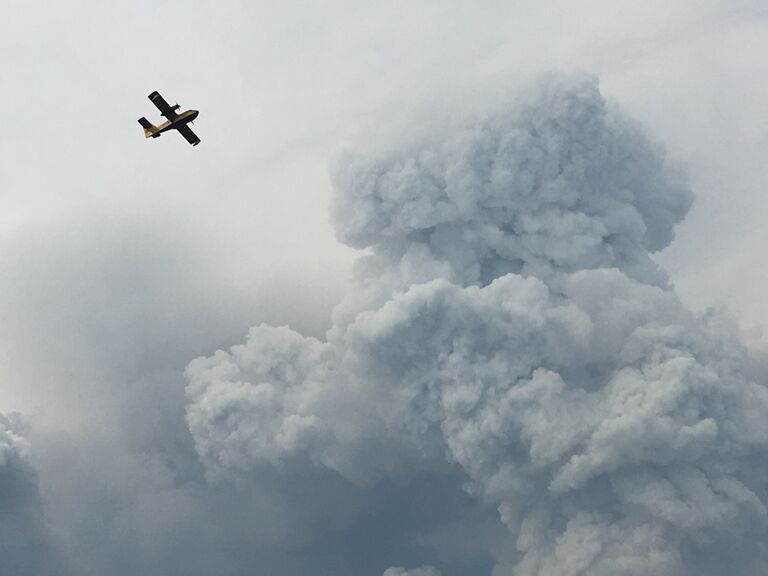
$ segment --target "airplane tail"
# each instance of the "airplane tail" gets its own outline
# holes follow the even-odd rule
[[[144,117],[141,117],[138,121],[144,129],[144,133],[146,138],[152,137],[154,138],[159,136],[159,134],[155,133],[157,127],[155,126]]]

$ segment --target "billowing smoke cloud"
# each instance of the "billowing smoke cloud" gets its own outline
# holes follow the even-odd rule
[[[331,311],[315,300],[315,312],[301,313],[309,308],[273,280],[247,293],[232,285],[226,257],[210,238],[201,238],[173,219],[132,214],[92,206],[88,214],[31,224],[3,239],[0,256],[4,273],[0,277],[0,366],[4,376],[0,403],[28,414],[22,419],[9,417],[0,427],[7,463],[0,462],[0,576],[165,576],[169,574],[243,576],[259,572],[295,576],[307,574],[311,565],[330,574],[304,536],[305,510],[315,513],[303,482],[277,482],[267,474],[243,487],[207,485],[184,416],[184,367],[192,357],[238,338],[255,318],[300,322],[303,330],[321,333]],[[375,572],[397,563],[417,566],[426,562],[397,552]],[[72,569],[53,559],[54,548],[62,551]],[[332,515],[325,516],[326,525],[334,527]],[[292,277],[294,286],[307,281]]]
[[[341,241],[370,251],[359,263],[357,285],[334,312],[334,324],[323,341],[306,337],[286,327],[253,327],[245,344],[188,364],[187,420],[209,479],[248,478],[267,468],[290,479],[312,470],[326,470],[355,486],[375,487],[392,481],[407,484],[417,470],[454,476],[468,493],[497,512],[505,533],[486,542],[496,559],[495,573],[519,576],[752,575],[768,570],[765,540],[768,523],[768,389],[751,375],[749,354],[727,322],[713,314],[700,318],[685,309],[649,255],[667,246],[691,202],[684,180],[638,126],[604,101],[593,77],[549,77],[531,96],[506,112],[435,141],[365,158],[346,156],[336,166],[335,224]],[[425,573],[397,568],[385,574]],[[425,560],[441,568],[441,557]]]
[[[56,576],[70,573],[59,554],[48,531],[36,472],[30,460],[29,445],[22,434],[23,425],[17,417],[10,417],[0,414],[0,573],[21,576]]]
[[[400,567],[393,567],[386,570],[383,576],[441,576],[439,571],[433,567],[429,566],[422,567],[410,570]]]

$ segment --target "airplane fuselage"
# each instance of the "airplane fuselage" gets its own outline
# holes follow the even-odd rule
[[[168,120],[156,127],[154,134],[158,135],[169,130],[174,129],[193,121],[198,116],[199,112],[198,110],[188,110],[178,115],[173,120]]]

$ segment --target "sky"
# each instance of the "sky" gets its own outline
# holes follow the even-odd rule
[[[768,501],[753,485],[762,472],[765,444],[759,423],[764,393],[768,277],[764,260],[768,139],[767,8],[753,0],[436,2],[112,2],[76,1],[51,5],[8,0],[0,28],[0,101],[3,111],[0,164],[0,575],[180,574],[571,575],[631,574],[639,550],[651,550],[658,574],[702,574],[695,554],[716,540],[706,565],[724,571],[735,558],[750,556],[743,573],[761,573],[767,552],[744,553],[727,536],[766,521],[742,510]],[[613,199],[654,231],[638,237],[636,221],[601,207],[603,180],[558,182],[539,176],[558,217],[543,218],[541,205],[513,202],[482,179],[481,160],[545,176],[547,157],[575,167],[580,147],[625,151],[622,155],[585,156],[584,164],[637,196]],[[672,431],[652,440],[622,427],[623,443],[604,440],[619,402],[638,379],[629,369],[653,357],[643,378],[677,394],[682,413],[656,421],[664,406],[651,402],[636,426]],[[146,96],[156,89],[170,102],[201,111],[194,128],[203,142],[194,149],[174,133],[145,142],[136,119],[160,117]],[[457,385],[476,378],[501,412],[479,407],[469,415],[456,408],[474,393]],[[424,362],[461,346],[471,350],[450,369]],[[493,365],[521,382],[518,396],[503,394]],[[530,132],[533,157],[515,135],[556,120],[563,130]],[[635,302],[632,315],[613,303],[600,310],[589,293]],[[551,420],[551,410],[565,415],[571,431],[536,426]],[[664,504],[675,519],[639,504],[630,493]],[[614,351],[606,334],[623,334],[634,348]],[[627,337],[618,317],[650,328]],[[521,244],[504,245],[510,227],[522,226]],[[530,220],[505,220],[507,214],[530,209]],[[577,448],[556,440],[569,435],[583,439]],[[546,458],[567,458],[574,466],[558,468]],[[681,369],[681,349],[698,363]],[[697,503],[712,514],[684,516]],[[706,497],[700,477],[723,499]],[[669,343],[681,325],[691,337]],[[686,498],[664,500],[671,485]],[[559,217],[575,211],[591,223]],[[503,364],[518,354],[527,365]],[[720,389],[709,380],[737,382]],[[723,444],[742,450],[726,456]]]

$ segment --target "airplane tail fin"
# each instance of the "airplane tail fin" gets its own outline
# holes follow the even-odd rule
[[[138,121],[144,129],[144,133],[146,138],[159,136],[160,135],[155,133],[157,127],[155,126],[144,117],[141,117]]]

